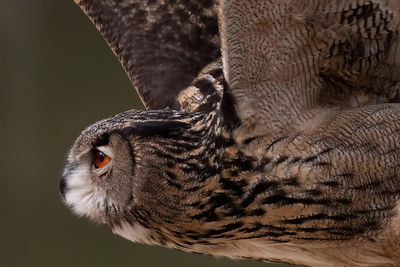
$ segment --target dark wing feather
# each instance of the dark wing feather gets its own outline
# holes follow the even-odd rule
[[[219,48],[218,25],[215,0],[204,0],[200,1],[184,0],[75,0],[94,23],[118,57],[138,92],[147,109],[159,109],[174,105],[177,94],[188,85],[197,75],[201,69],[220,56]]]

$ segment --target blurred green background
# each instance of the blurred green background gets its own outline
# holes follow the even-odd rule
[[[67,150],[82,129],[91,123],[113,114],[133,108],[143,108],[133,88],[119,63],[94,27],[72,0],[1,0],[0,5],[0,105],[1,126],[0,136],[2,152],[0,156],[1,167],[0,190],[1,225],[0,266],[202,266],[233,266],[260,267],[268,264],[251,261],[236,261],[189,254],[163,248],[146,246],[132,243],[112,234],[107,227],[95,225],[85,219],[74,216],[62,203],[59,195],[58,184]]]

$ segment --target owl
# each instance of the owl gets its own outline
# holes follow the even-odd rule
[[[82,132],[70,149],[60,184],[63,201],[77,214],[110,227],[113,232],[134,242],[158,245],[201,254],[313,266],[375,266],[400,264],[400,53],[400,2],[396,0],[185,0],[75,0],[92,21],[116,54],[146,107],[146,111],[130,110],[95,123]]]

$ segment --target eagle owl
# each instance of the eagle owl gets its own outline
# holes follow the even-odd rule
[[[113,232],[135,242],[160,245],[185,251],[235,258],[246,258],[313,266],[368,266],[400,264],[400,53],[400,2],[396,0],[278,0],[75,0],[96,26],[120,60],[146,107],[146,111],[130,110],[95,123],[83,131],[70,150],[60,184],[61,193],[66,204],[76,213],[109,226]]]

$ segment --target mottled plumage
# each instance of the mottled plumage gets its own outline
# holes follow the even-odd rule
[[[132,241],[175,248],[185,251],[237,258],[246,258],[315,266],[371,266],[400,264],[400,106],[399,102],[400,56],[397,52],[399,46],[400,3],[396,0],[236,0],[206,1],[154,0],[150,1],[126,0],[118,1],[85,0],[77,2],[92,20],[120,59],[149,111],[130,110],[93,124],[83,131],[71,149],[60,186],[65,202],[78,214],[109,225],[114,232]],[[110,160],[97,165],[105,157]]]

